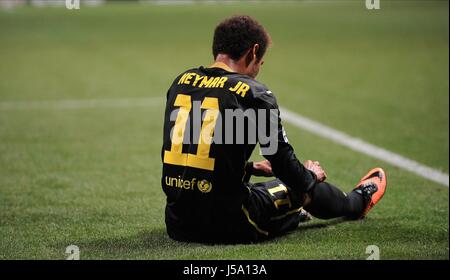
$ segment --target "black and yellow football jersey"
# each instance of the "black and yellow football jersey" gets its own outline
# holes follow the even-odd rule
[[[304,167],[297,159],[292,148],[288,142],[278,112],[273,119],[269,117],[278,107],[275,97],[264,85],[247,76],[233,72],[228,66],[222,63],[215,63],[210,68],[201,67],[188,70],[177,77],[167,92],[162,153],[163,168],[161,181],[163,190],[167,196],[166,215],[166,225],[169,236],[177,240],[208,242],[239,242],[254,241],[268,232],[257,223],[268,217],[257,218],[261,213],[250,213],[259,207],[250,204],[264,203],[253,198],[254,194],[248,182],[251,165],[248,161],[259,139],[255,142],[250,141],[245,129],[244,142],[238,142],[234,134],[232,144],[224,140],[231,134],[225,127],[227,110],[238,110],[271,111],[265,115],[267,124],[275,122],[277,147],[276,152],[264,156],[271,162],[273,171],[283,188],[277,187],[281,191],[285,189],[290,192],[289,205],[291,209],[301,206],[303,194],[316,183],[315,175]],[[253,122],[250,117],[247,122]],[[246,130],[251,124],[247,123]]]

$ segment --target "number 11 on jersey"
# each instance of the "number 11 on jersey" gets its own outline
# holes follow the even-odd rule
[[[192,108],[191,96],[183,94],[178,94],[175,100],[174,106],[180,107],[175,122],[172,133],[171,144],[171,150],[164,152],[164,163],[182,166],[186,166],[213,171],[215,158],[210,158],[209,156],[214,130],[219,113],[218,98],[212,97],[206,97],[201,104],[201,109],[206,109],[204,118],[200,133],[199,141],[196,154],[182,153],[184,135],[187,122],[189,118],[189,114]]]

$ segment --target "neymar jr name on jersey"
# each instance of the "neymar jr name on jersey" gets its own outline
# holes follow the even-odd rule
[[[199,75],[193,72],[189,72],[182,75],[177,84],[183,84],[190,85],[194,87],[203,88],[224,88],[225,84],[229,77],[212,77]],[[246,97],[245,96],[250,87],[249,85],[239,80],[234,86],[228,88],[228,90],[237,94],[242,97]]]

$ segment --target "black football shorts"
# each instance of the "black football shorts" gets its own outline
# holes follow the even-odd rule
[[[259,234],[258,235],[261,239],[270,238],[295,229],[297,228],[299,223],[307,218],[301,204],[298,200],[293,198],[288,187],[278,179],[272,181],[257,183],[248,183],[247,187],[250,193],[249,198],[243,209],[245,215],[248,221]]]

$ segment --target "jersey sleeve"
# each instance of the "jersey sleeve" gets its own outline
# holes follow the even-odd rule
[[[274,144],[263,143],[268,141],[267,135],[261,135],[261,132],[258,132],[258,140],[264,157],[270,161],[274,175],[289,187],[292,191],[300,196],[309,191],[316,182],[316,177],[314,173],[304,167],[302,163],[297,158],[292,147],[288,142],[287,136],[281,121],[279,108],[275,96],[266,87],[257,87],[252,89],[253,91],[254,105],[259,112],[266,111],[266,132],[268,126],[272,125],[272,136],[269,136],[270,140],[275,142],[276,149],[274,149],[264,152],[263,148]],[[258,121],[258,126],[260,125],[260,121]],[[261,137],[266,138],[261,140]]]

